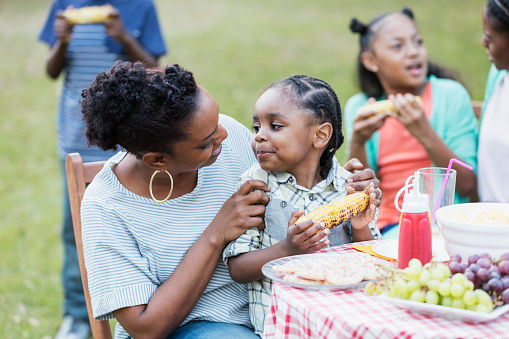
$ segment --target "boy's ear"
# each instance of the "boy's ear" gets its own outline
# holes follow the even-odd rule
[[[169,166],[168,156],[163,154],[159,152],[148,152],[142,156],[142,159],[145,164],[157,170],[164,172]]]
[[[314,147],[318,149],[321,149],[327,147],[332,136],[333,132],[333,128],[331,124],[327,122],[317,126],[315,132],[314,143]]]
[[[378,71],[378,67],[376,59],[372,52],[368,52],[370,51],[366,51],[361,54],[361,61],[363,65],[367,70],[375,73]]]

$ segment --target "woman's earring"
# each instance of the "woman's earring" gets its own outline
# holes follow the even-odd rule
[[[372,68],[372,72],[374,72],[374,73],[378,71],[378,67],[377,66],[373,66]]]
[[[167,201],[170,197],[172,193],[173,189],[173,179],[170,173],[166,170],[165,171],[166,175],[167,173],[171,180],[171,186],[170,191],[168,195],[165,199],[161,200],[158,200],[154,197],[152,187],[154,177],[159,173],[161,172],[157,170],[153,173],[153,174],[150,180],[149,187],[150,194],[153,200],[159,203],[163,203]]]

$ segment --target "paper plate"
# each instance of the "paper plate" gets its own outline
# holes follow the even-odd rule
[[[387,257],[397,260],[398,256],[398,238],[388,239],[382,240],[373,245],[373,251],[378,254]],[[450,258],[444,247],[442,238],[439,234],[438,236],[432,236],[432,245],[433,261],[443,262],[449,260]]]

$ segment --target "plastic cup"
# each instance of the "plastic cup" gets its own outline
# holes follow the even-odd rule
[[[434,213],[439,208],[454,204],[456,177],[456,170],[452,169],[449,170],[447,181],[444,186],[444,182],[448,169],[439,167],[429,167],[417,170],[420,174],[419,185],[421,194],[422,193],[428,194],[429,198],[430,214]],[[437,233],[438,228],[436,219],[432,215],[430,219],[432,222],[432,232]],[[443,185],[443,191],[442,190]]]

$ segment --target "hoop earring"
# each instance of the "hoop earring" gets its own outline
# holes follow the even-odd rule
[[[154,177],[159,173],[161,172],[157,170],[153,173],[153,174],[150,180],[149,187],[150,194],[153,200],[159,203],[163,203],[167,201],[170,197],[172,193],[173,189],[173,179],[170,173],[166,170],[165,171],[166,175],[167,173],[171,180],[171,188],[169,193],[167,197],[163,200],[159,200],[154,197],[152,187]]]

